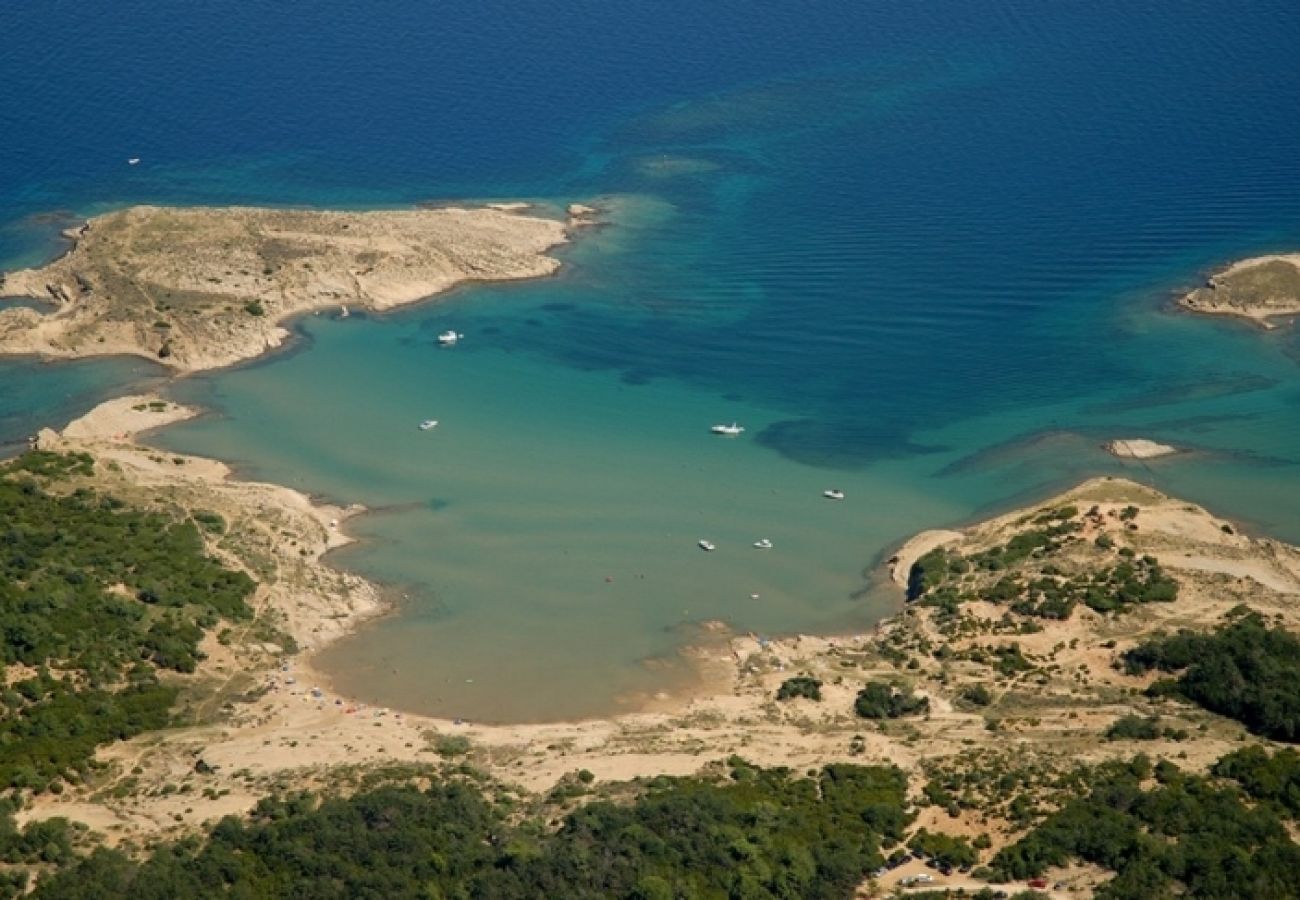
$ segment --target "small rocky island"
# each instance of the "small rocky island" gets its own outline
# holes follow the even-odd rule
[[[1239,261],[1209,278],[1205,285],[1185,295],[1179,302],[1182,307],[1198,313],[1239,316],[1251,319],[1267,327],[1273,327],[1268,321],[1274,317],[1300,314],[1300,254],[1263,256]]]
[[[354,306],[379,310],[416,302],[464,282],[530,278],[554,273],[560,263],[545,253],[568,238],[565,221],[532,215],[515,206],[491,207],[339,212],[294,209],[133,207],[98,216],[68,234],[76,243],[68,253],[44,267],[8,273],[0,284],[0,296],[36,298],[53,305],[48,313],[25,307],[0,310],[0,352],[40,354],[59,358],[126,353],[149,357],[180,371],[207,369],[246,360],[280,344],[287,334],[280,322],[295,314],[322,308]]]
[[[1179,452],[1176,447],[1146,439],[1117,439],[1104,443],[1103,447],[1106,451],[1119,458],[1127,458],[1143,460],[1162,457]]]

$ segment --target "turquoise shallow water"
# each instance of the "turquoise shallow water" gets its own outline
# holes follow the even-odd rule
[[[863,574],[894,543],[920,528],[966,522],[1097,474],[1125,473],[1244,520],[1259,531],[1300,541],[1300,334],[1169,314],[1168,300],[1227,259],[1300,246],[1299,9],[1278,0],[1233,4],[1195,0],[1166,8],[992,0],[912,3],[738,4],[560,2],[496,17],[468,2],[388,4],[363,16],[333,0],[305,12],[258,7],[235,14],[132,0],[110,14],[71,4],[3,14],[14,37],[0,51],[0,110],[14,126],[0,146],[0,260],[27,265],[57,250],[57,229],[78,214],[136,201],[384,206],[438,198],[606,199],[612,223],[564,249],[565,273],[547,282],[467,289],[439,303],[381,318],[307,318],[293,352],[174,387],[214,414],[164,434],[167,445],[230,459],[248,473],[376,510],[354,526],[364,541],[338,558],[409,596],[399,612],[330,650],[325,661],[342,687],[375,702],[486,720],[599,714],[687,677],[672,655],[709,618],[761,632],[864,628],[897,600]],[[69,367],[8,363],[0,396],[0,443],[150,376],[148,370],[112,361]],[[1098,446],[1116,435],[1165,439],[1192,452],[1148,465],[1113,461]],[[75,40],[79,65],[49,69],[42,47]],[[707,426],[736,418],[749,428],[737,441],[712,438]],[[452,351],[436,347],[435,334],[451,326],[468,337]],[[847,491],[843,504],[820,499],[831,484]],[[414,428],[426,416],[443,420],[431,434]]]

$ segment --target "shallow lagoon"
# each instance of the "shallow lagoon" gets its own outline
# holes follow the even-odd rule
[[[1229,258],[1299,246],[1300,71],[1292,63],[1300,16],[1292,3],[1189,2],[1161,11],[1111,1],[1075,7],[1011,1],[773,6],[757,17],[747,4],[667,2],[644,8],[568,1],[485,19],[480,3],[392,4],[359,18],[343,3],[318,3],[306,28],[297,10],[192,11],[180,30],[163,5],[131,1],[128,9],[17,12],[0,61],[10,133],[0,152],[0,258],[26,265],[57,249],[55,209],[85,213],[130,201],[385,206],[439,198],[613,198],[610,227],[586,233],[566,254],[566,273],[553,281],[466,290],[441,303],[379,319],[311,317],[294,352],[175,387],[215,413],[164,435],[168,445],[233,460],[245,472],[376,510],[353,526],[363,542],[338,558],[410,596],[399,612],[328,651],[326,662],[341,687],[375,702],[485,720],[597,714],[688,677],[672,656],[706,619],[757,632],[864,629],[897,600],[863,572],[916,529],[968,521],[1100,473],[1136,476],[1277,536],[1300,541],[1300,336],[1166,313],[1168,298]],[[113,369],[18,364],[5,377],[5,441],[63,419],[134,375]],[[1194,451],[1150,464],[1117,462],[1098,448],[1114,436],[1156,438]],[[74,40],[80,65],[50,69],[43,48]],[[736,418],[749,428],[737,441],[711,437],[708,425]],[[435,334],[451,326],[468,336],[454,351],[437,348]],[[819,497],[832,484],[848,493],[842,504]]]

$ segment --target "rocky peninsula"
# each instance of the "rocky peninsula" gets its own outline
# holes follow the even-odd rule
[[[48,312],[22,307],[0,310],[0,352],[67,358],[112,354],[142,355],[184,373],[245,361],[281,344],[288,334],[282,323],[296,314],[333,307],[383,310],[419,301],[467,282],[534,278],[556,272],[560,263],[546,252],[565,242],[571,222],[529,214],[525,208],[500,204],[489,207],[340,212],[293,209],[132,207],[98,216],[67,234],[75,243],[68,253],[45,266],[7,273],[0,284],[0,296],[34,298],[52,305]]]
[[[1199,313],[1236,316],[1250,319],[1266,327],[1274,327],[1270,320],[1276,317],[1300,314],[1300,254],[1262,256],[1238,261],[1207,279],[1205,285],[1184,295],[1179,302],[1183,308]]]

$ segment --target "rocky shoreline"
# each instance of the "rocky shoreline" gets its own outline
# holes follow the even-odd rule
[[[1266,328],[1276,327],[1273,319],[1300,314],[1300,254],[1279,254],[1251,258],[1238,261],[1209,277],[1204,285],[1184,295],[1178,302],[1183,309],[1200,314],[1234,316],[1251,320]]]
[[[143,356],[183,373],[216,368],[250,359],[281,345],[288,334],[282,323],[294,315],[326,308],[383,310],[418,302],[468,282],[529,279],[554,274],[561,263],[547,252],[568,241],[571,230],[593,224],[594,208],[575,203],[567,218],[538,216],[527,203],[485,206],[357,212],[245,208],[179,208],[136,206],[92,218],[68,234],[75,244],[67,253],[43,267],[7,273],[0,284],[0,295],[35,299],[49,305],[49,312],[20,306],[0,310],[0,353],[31,353],[60,359],[125,353]]]

